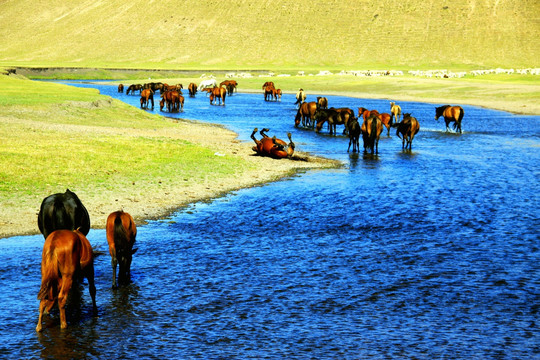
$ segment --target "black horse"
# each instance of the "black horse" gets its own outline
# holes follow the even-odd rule
[[[90,218],[87,210],[75,193],[67,189],[65,193],[59,193],[48,196],[42,202],[38,216],[38,227],[46,240],[49,234],[56,230],[64,229],[71,230],[80,229],[78,230],[86,236],[90,229]]]

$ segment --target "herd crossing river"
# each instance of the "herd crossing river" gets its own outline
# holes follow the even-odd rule
[[[319,359],[405,358],[410,359],[528,359],[540,357],[539,309],[540,305],[540,117],[518,115],[464,105],[463,134],[445,132],[444,122],[434,120],[436,104],[397,102],[419,120],[421,128],[410,151],[401,151],[401,140],[382,132],[378,156],[347,153],[348,138],[294,127],[294,95],[284,94],[281,102],[265,102],[262,94],[239,93],[227,98],[227,106],[211,106],[205,94],[185,98],[184,111],[170,116],[221,124],[238,133],[240,140],[248,141],[253,128],[266,128],[283,139],[290,131],[297,150],[342,161],[344,166],[338,169],[309,171],[263,186],[236,191],[210,202],[195,203],[165,219],[140,227],[132,267],[133,284],[113,291],[109,256],[95,259],[98,317],[93,319],[91,302],[86,287],[81,293],[80,305],[70,309],[68,330],[59,330],[57,313],[47,321],[57,324],[36,334],[42,236],[21,236],[0,240],[0,358],[54,358]],[[389,101],[327,96],[330,106],[390,110]],[[77,86],[89,87],[138,107],[139,95],[117,94],[115,85],[73,83]],[[106,246],[104,230],[91,230],[87,237],[93,245]],[[316,99],[308,90],[308,102]]]

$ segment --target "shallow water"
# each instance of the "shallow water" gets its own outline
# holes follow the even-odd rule
[[[284,138],[290,130],[299,150],[344,161],[344,168],[321,171],[309,171],[278,182],[238,191],[208,203],[195,203],[166,219],[140,227],[132,269],[133,285],[112,291],[109,255],[96,258],[96,281],[99,318],[91,317],[91,303],[86,286],[81,293],[80,305],[70,307],[68,330],[60,331],[58,313],[46,318],[42,334],[36,334],[42,236],[29,236],[0,239],[0,357],[23,358],[192,358],[345,359],[374,358],[511,359],[539,358],[540,248],[539,230],[540,118],[464,106],[463,135],[444,132],[444,123],[434,121],[434,104],[399,102],[403,109],[418,118],[421,128],[410,152],[403,152],[397,136],[381,137],[378,157],[347,153],[348,139],[294,128],[294,96],[285,94],[281,102],[263,102],[263,94],[237,94],[227,99],[227,106],[209,106],[207,96],[186,97],[184,112],[174,116],[224,124],[247,142],[254,127],[270,127],[269,134]],[[389,111],[387,100],[368,100],[328,96],[330,106],[363,107]],[[117,95],[115,86],[99,85],[101,92],[138,106],[139,96]],[[88,236],[93,245],[106,251],[105,231],[93,229]]]

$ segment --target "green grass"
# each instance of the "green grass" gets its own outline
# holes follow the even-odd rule
[[[215,156],[213,150],[178,139],[178,124],[156,115],[152,115],[123,103],[98,94],[95,90],[75,88],[52,83],[35,82],[0,76],[0,169],[0,197],[2,206],[15,206],[18,198],[24,201],[36,201],[35,194],[48,194],[68,188],[82,189],[83,194],[134,188],[133,184],[157,187],[163,185],[181,186],[234,175],[249,167],[239,158]]]

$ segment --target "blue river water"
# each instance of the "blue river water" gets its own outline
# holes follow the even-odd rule
[[[209,202],[195,203],[165,219],[140,226],[132,268],[133,285],[116,290],[111,289],[110,257],[102,255],[96,259],[96,281],[99,318],[93,318],[87,287],[82,289],[80,303],[68,312],[69,329],[61,331],[57,312],[46,320],[44,332],[35,333],[38,312],[39,264],[43,242],[42,236],[22,236],[0,240],[0,358],[57,358],[284,359],[540,359],[540,181],[540,117],[519,115],[464,105],[463,135],[446,132],[444,122],[434,120],[436,104],[399,102],[403,110],[418,118],[421,127],[410,152],[403,151],[394,131],[381,137],[378,157],[347,153],[348,138],[294,127],[294,95],[284,94],[281,102],[265,102],[262,94],[239,93],[227,98],[225,106],[211,106],[205,94],[185,98],[184,112],[164,115],[221,124],[239,134],[239,139],[247,142],[254,127],[270,129],[269,135],[284,138],[291,131],[297,150],[343,161],[342,169],[309,171],[263,186],[240,190]],[[329,106],[357,108],[361,106],[388,113],[390,100],[371,100],[328,95]],[[77,86],[96,87],[103,93],[139,107],[139,96],[118,94],[114,85],[73,83]],[[88,237],[93,246],[106,250],[104,230],[91,230]],[[308,91],[308,102],[316,99]]]

